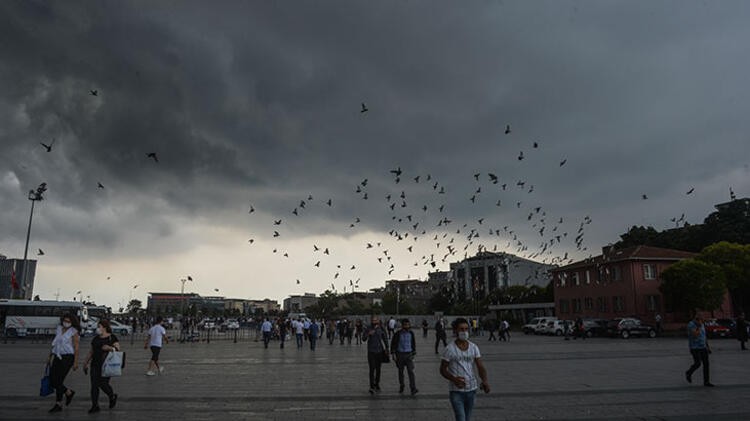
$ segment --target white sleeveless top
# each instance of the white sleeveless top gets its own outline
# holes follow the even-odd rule
[[[73,337],[78,334],[78,331],[72,327],[63,332],[62,326],[57,326],[56,335],[52,342],[52,353],[60,359],[62,355],[71,355],[75,354],[75,350],[73,341]]]

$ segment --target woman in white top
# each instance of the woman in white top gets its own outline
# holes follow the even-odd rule
[[[61,319],[61,324],[57,327],[55,337],[52,343],[50,375],[50,382],[56,393],[56,404],[48,411],[52,413],[62,411],[62,400],[64,394],[66,398],[66,406],[70,404],[76,392],[67,388],[63,383],[71,368],[75,371],[78,367],[79,341],[80,326],[77,316],[70,314],[65,314]]]
[[[450,401],[457,421],[466,421],[470,420],[476,394],[476,390],[480,388],[486,393],[490,393],[490,387],[487,380],[487,373],[482,361],[480,352],[477,345],[469,341],[469,322],[465,319],[459,318],[452,324],[457,335],[457,339],[449,344],[443,351],[440,369],[440,374],[449,381]],[[481,380],[480,384],[474,372],[475,363]]]

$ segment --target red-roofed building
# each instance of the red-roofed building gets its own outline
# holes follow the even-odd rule
[[[672,264],[681,260],[696,257],[697,253],[647,246],[636,246],[618,250],[605,247],[601,255],[552,270],[556,316],[562,319],[574,319],[578,317],[611,319],[619,317],[635,317],[653,324],[656,313],[661,314],[664,323],[685,321],[686,315],[676,314],[666,305],[659,289],[661,272]],[[730,301],[727,296],[720,309],[712,313],[715,317],[731,317],[732,313]]]

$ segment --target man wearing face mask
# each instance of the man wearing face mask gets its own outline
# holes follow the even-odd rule
[[[452,324],[457,334],[457,339],[449,344],[443,351],[440,369],[440,374],[449,381],[450,401],[457,421],[466,421],[470,420],[476,394],[476,390],[480,388],[486,393],[490,393],[490,387],[487,378],[487,373],[482,361],[480,352],[477,345],[469,341],[469,322],[465,319],[459,318]],[[475,363],[482,383],[477,380],[474,370]]]
[[[371,324],[364,333],[362,340],[367,342],[368,351],[369,381],[370,384],[369,393],[373,394],[380,391],[380,385],[381,367],[384,357],[388,355],[387,335],[380,325],[379,317],[373,316],[371,320]]]

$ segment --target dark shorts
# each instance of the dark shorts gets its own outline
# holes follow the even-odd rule
[[[161,351],[161,347],[156,346],[152,346],[150,347],[152,354],[151,360],[154,361],[158,361],[160,352]]]

